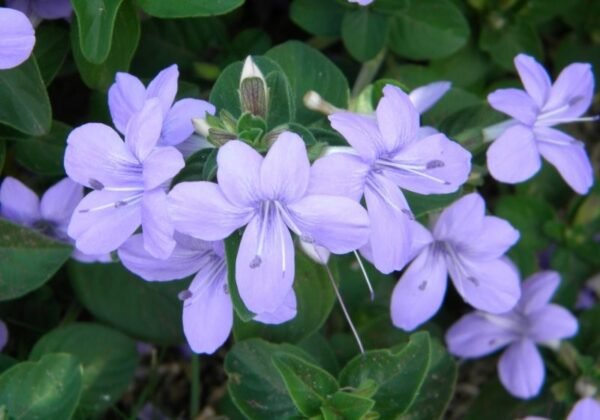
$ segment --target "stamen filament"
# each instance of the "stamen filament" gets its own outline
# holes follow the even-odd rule
[[[388,161],[379,160],[378,163],[382,166],[400,170],[405,171],[418,176],[421,176],[432,181],[445,185],[450,185],[450,182],[447,181],[423,172],[424,170],[431,169],[426,166],[428,165],[419,165],[401,164]]]
[[[566,123],[583,122],[591,122],[600,120],[600,115],[595,115],[595,116],[575,118],[564,118],[550,119],[546,118],[542,119],[538,119],[535,124],[537,126],[541,126],[539,125],[545,126],[551,124],[553,125]]]
[[[110,203],[87,209],[80,209],[78,213],[86,213],[99,211],[112,208],[117,208],[132,204],[141,200],[143,196],[143,192],[126,198],[122,200],[120,200]]]
[[[264,248],[264,245],[268,221],[270,210],[270,201],[266,201],[262,203],[261,216],[257,249],[256,254],[254,258],[250,263],[250,267],[253,268],[259,267],[263,260],[261,259]]]
[[[371,283],[361,258],[360,257],[357,251],[353,251],[355,257],[358,263],[363,275],[368,288],[370,293],[370,297],[371,301],[374,301],[375,295],[374,290]]]

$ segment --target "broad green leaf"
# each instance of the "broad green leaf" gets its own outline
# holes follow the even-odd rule
[[[33,419],[65,420],[71,418],[79,400],[82,388],[82,376],[81,367],[76,357],[71,355],[58,353],[46,355],[36,362],[29,361],[18,363],[0,375],[0,407],[5,406],[9,418],[23,420]]]
[[[71,129],[70,127],[58,121],[54,121],[49,133],[41,136],[31,137],[27,137],[17,140],[13,148],[15,158],[21,165],[31,171],[42,175],[55,176],[61,176],[65,174],[64,165],[63,163],[67,137]]]
[[[54,22],[45,22],[36,28],[36,42],[34,52],[41,74],[46,86],[49,85],[60,70],[68,54],[70,46],[69,33],[62,25]]]
[[[388,45],[392,50],[403,57],[417,60],[428,59],[439,59],[450,55],[462,47],[467,42],[470,32],[468,23],[458,8],[450,0],[423,0],[415,1],[403,0],[407,7],[397,12],[392,20]]]
[[[425,381],[431,361],[430,347],[432,343],[427,332],[420,332],[411,335],[409,342],[394,350],[373,350],[357,356],[348,363],[340,374],[339,380],[341,385],[359,388],[366,380],[373,380],[379,387],[373,398],[376,402],[375,410],[384,418],[393,418],[406,412],[416,400]]]
[[[278,64],[286,75],[292,89],[296,112],[296,121],[303,124],[308,125],[324,119],[324,116],[306,108],[303,102],[304,95],[309,91],[313,90],[317,92],[327,101],[337,107],[344,109],[348,106],[349,89],[347,80],[343,74],[330,60],[317,50],[303,43],[296,41],[290,41],[270,49],[266,55]]]
[[[216,173],[216,156],[218,149],[214,148],[205,148],[193,154],[186,159],[185,167],[178,173],[172,182],[172,185],[182,182],[201,181],[210,181]]]
[[[85,264],[74,262],[69,266],[71,283],[77,296],[84,306],[96,317],[139,339],[161,344],[180,344],[183,340],[183,336],[181,324],[182,304],[177,297],[178,293],[187,288],[187,281],[178,281],[162,283],[145,281],[129,272],[119,264]]]
[[[297,347],[287,344],[276,345],[260,339],[251,339],[237,342],[228,353],[225,359],[225,370],[228,376],[228,388],[230,395],[237,407],[249,419],[282,418],[298,417],[300,413],[295,406],[277,369],[273,363],[275,353],[288,353],[310,362],[310,357]]]
[[[409,204],[412,212],[415,218],[421,218],[431,213],[439,212],[457,200],[462,195],[460,190],[456,192],[448,194],[422,195],[409,191],[402,191]]]
[[[333,414],[339,418],[346,420],[362,420],[367,413],[373,408],[375,401],[371,399],[354,394],[342,391],[338,391],[328,398],[327,407],[331,412]]]
[[[538,59],[542,59],[543,51],[541,41],[537,33],[534,28],[525,22],[520,21],[515,23],[498,28],[493,28],[489,26],[485,26],[482,30],[479,40],[479,47],[490,55],[495,62],[507,70],[515,70],[513,62],[514,57],[520,53],[524,53],[532,55]]]
[[[0,140],[0,172],[1,172],[4,166],[6,155],[6,143],[4,140]]]
[[[324,323],[331,311],[335,302],[335,295],[326,272],[324,268],[312,261],[300,250],[296,250],[294,289],[296,293],[297,305],[297,314],[295,318],[285,323],[278,325],[269,325],[253,321],[245,322],[237,318],[234,323],[234,336],[239,340],[251,337],[259,337],[276,342],[297,342],[317,331]],[[315,294],[316,289],[319,293]]]
[[[335,0],[294,0],[290,6],[290,17],[292,21],[306,31],[314,35],[323,36],[338,36],[340,32],[342,20],[344,16],[345,8]]]
[[[201,17],[220,15],[225,14],[243,5],[244,0],[179,0],[175,1],[155,0],[136,0],[136,3],[147,13],[152,16],[163,18]]]
[[[443,120],[439,126],[439,130],[452,139],[457,141],[474,154],[484,148],[483,139],[483,130],[506,119],[504,115],[492,109],[486,104],[481,104],[464,108],[452,114]]]
[[[42,337],[34,346],[30,355],[30,360],[38,360],[48,353],[68,353],[77,357],[83,368],[83,384],[78,413],[84,417],[90,417],[97,414],[120,399],[134,377],[138,356],[135,343],[132,339],[117,331],[99,324],[87,323],[74,323],[51,331]]]
[[[0,123],[5,124],[23,133],[33,135],[41,135],[47,133],[50,129],[52,118],[52,111],[47,92],[34,56],[32,56],[20,66],[14,68],[0,71],[0,116]]]
[[[12,299],[22,296],[29,292],[38,288],[50,279],[69,257],[72,251],[72,246],[56,241],[33,230],[13,224],[4,220],[0,220],[0,301]]]
[[[344,16],[341,29],[342,39],[346,48],[352,56],[357,60],[363,62],[367,61],[375,57],[384,47],[386,42],[389,24],[389,19],[388,17],[373,11],[368,8],[360,8],[347,12]]]
[[[107,57],[99,64],[87,60],[80,47],[80,40],[78,31],[71,29],[71,42],[74,59],[83,80],[90,88],[105,91],[113,83],[116,72],[128,70],[139,41],[140,35],[140,24],[138,15],[136,10],[130,2],[125,2],[120,8],[115,20],[114,38],[119,42],[113,42]]]
[[[116,17],[123,0],[71,0],[71,1],[76,18],[79,43],[81,51],[86,60],[92,63],[97,64],[103,63],[107,58],[113,42],[113,33]],[[123,41],[115,36],[117,40],[115,43]]]
[[[583,312],[579,317],[579,330],[577,335],[574,339],[574,343],[580,351],[584,352],[589,355],[600,355],[600,305],[596,305],[591,309]]]
[[[280,374],[292,399],[302,414],[310,417],[318,414],[321,406],[327,396],[334,393],[339,389],[339,385],[334,377],[321,368],[300,358],[290,354],[282,353],[275,353],[273,357],[273,362]]]

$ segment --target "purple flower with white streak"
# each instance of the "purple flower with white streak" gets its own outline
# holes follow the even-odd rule
[[[28,59],[33,49],[35,42],[35,33],[31,23],[23,13],[13,9],[0,7],[0,70],[13,68],[21,64]]]
[[[8,341],[9,335],[7,327],[5,323],[1,320],[0,321],[0,350],[1,352],[6,345]]]
[[[184,302],[183,315],[183,326],[185,335],[190,346],[194,352],[212,354],[227,340],[233,325],[233,307],[227,287],[227,270],[222,241],[208,242],[177,233],[175,235],[177,244],[170,257],[165,260],[156,259],[145,250],[142,235],[135,235],[125,242],[118,252],[125,267],[148,281],[166,281],[195,275],[189,288],[179,295]],[[292,289],[282,304],[274,313],[266,313],[258,315],[255,320],[265,323],[276,324],[286,322],[296,316],[296,299]]]
[[[19,10],[29,17],[30,20],[35,24],[39,23],[42,20],[66,19],[70,17],[72,12],[72,8],[70,0],[6,0],[6,6],[13,9]]]
[[[445,209],[439,216],[432,229],[431,233],[416,222],[412,224],[414,242],[413,249],[420,250],[412,262],[405,271],[393,291],[391,302],[391,315],[394,325],[405,330],[412,330],[432,317],[440,308],[446,291],[448,274],[463,299],[475,308],[494,313],[501,313],[510,310],[517,302],[520,296],[519,274],[511,263],[503,256],[519,237],[519,232],[503,219],[485,215],[485,202],[479,194],[471,193],[461,198]]]
[[[593,183],[593,169],[582,142],[559,130],[551,128],[556,125],[579,121],[594,120],[598,117],[580,118],[590,106],[594,89],[594,78],[589,63],[574,63],[565,68],[553,85],[546,70],[532,57],[522,54],[516,56],[514,62],[525,89],[500,89],[493,92],[488,96],[488,101],[493,108],[514,118],[488,129],[488,137],[497,138],[487,151],[487,164],[491,175],[500,182],[517,183],[525,181],[537,173],[541,166],[540,155],[557,169],[567,184],[579,194],[586,194]]]
[[[600,402],[596,399],[592,397],[587,397],[579,400],[575,405],[569,414],[566,420],[596,420],[600,418]]]
[[[536,346],[540,344],[555,347],[557,341],[574,336],[578,331],[577,319],[563,307],[549,302],[561,282],[558,273],[550,271],[535,273],[522,284],[522,295],[517,305],[511,311],[500,314],[494,314],[483,312],[476,312],[465,315],[450,328],[446,335],[446,341],[450,352],[460,357],[475,358],[487,355],[507,346],[499,361],[498,368],[501,383],[515,397],[526,399],[534,397],[539,393],[544,382],[545,372],[543,360]]]
[[[197,140],[191,118],[205,118],[207,114],[214,114],[216,108],[211,104],[202,100],[187,98],[174,102],[178,87],[178,80],[179,74],[177,65],[172,65],[159,73],[149,84],[147,89],[139,79],[129,73],[117,73],[115,82],[110,88],[108,94],[109,109],[115,126],[122,135],[126,133],[127,125],[132,116],[143,108],[145,101],[154,98],[159,100],[162,113],[163,124],[157,146],[180,146],[186,150],[190,148],[189,142]]]
[[[111,128],[103,124],[93,123],[86,124],[73,130],[68,137],[64,163],[67,174],[73,180],[94,190],[81,201],[75,210],[68,229],[69,235],[76,240],[76,246],[84,252],[92,254],[105,253],[115,250],[142,225],[145,249],[156,258],[167,258],[175,246],[174,230],[167,211],[167,200],[166,191],[172,178],[184,167],[184,161],[179,151],[172,147],[156,147],[163,125],[161,105],[157,99],[149,99],[140,111],[131,117],[126,130],[125,141]]]
[[[55,184],[46,191],[40,200],[36,194],[19,180],[7,176],[0,187],[0,216],[17,224],[37,230],[41,233],[63,242],[71,243],[72,241],[67,234],[67,228],[74,210],[83,197],[83,187],[68,178],[63,179]],[[87,255],[76,249],[72,253],[73,258],[81,262],[110,262],[110,255]]]
[[[197,238],[211,241],[224,239],[240,227],[247,225],[241,241],[236,261],[236,280],[240,295],[249,310],[258,314],[277,310],[289,294],[294,280],[294,247],[289,229],[304,241],[318,245],[340,255],[361,247],[368,240],[369,224],[367,214],[359,204],[345,197],[309,194],[310,165],[304,142],[294,133],[284,132],[276,140],[264,158],[255,150],[241,141],[230,141],[220,148],[217,158],[218,168],[218,184],[207,182],[186,182],[176,185],[169,195],[170,203],[169,210],[177,230]]]
[[[377,107],[376,118],[345,112],[335,113],[329,117],[332,126],[343,135],[354,149],[353,153],[335,153],[326,156],[314,163],[311,191],[324,194],[345,195],[357,201],[364,195],[371,222],[372,230],[368,247],[360,250],[370,257],[379,271],[386,273],[401,269],[408,260],[411,241],[410,223],[413,215],[399,187],[422,194],[440,194],[454,192],[465,182],[470,171],[471,154],[457,143],[451,141],[443,134],[439,133],[420,138],[419,114],[409,97],[398,88],[388,84],[383,90],[384,94]]]

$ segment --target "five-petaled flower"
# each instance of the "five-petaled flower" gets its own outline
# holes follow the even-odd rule
[[[487,165],[492,176],[499,181],[509,183],[517,183],[527,180],[537,173],[541,166],[540,154],[556,168],[569,186],[579,194],[586,194],[593,183],[593,169],[582,142],[559,130],[551,128],[556,125],[573,122],[598,119],[596,117],[580,118],[591,105],[594,88],[594,80],[590,63],[574,63],[565,68],[553,85],[546,70],[532,57],[520,53],[514,61],[525,89],[500,89],[493,92],[488,96],[488,101],[492,107],[514,118],[494,128],[491,137],[496,139],[487,152]]]
[[[461,297],[475,308],[494,313],[501,313],[510,310],[517,302],[520,296],[519,274],[510,261],[503,257],[506,252],[519,239],[519,232],[503,219],[485,215],[485,203],[481,196],[476,193],[471,193],[461,198],[445,209],[436,221],[431,233],[414,221],[411,226],[413,230],[413,248],[417,251],[417,255],[403,274],[394,289],[391,302],[391,314],[394,325],[405,330],[412,330],[432,317],[441,306],[446,290],[448,273]]]
[[[508,345],[508,347],[499,360],[498,368],[500,380],[506,389],[514,396],[525,399],[533,397],[539,393],[544,382],[545,372],[543,360],[535,344],[555,345],[556,341],[574,336],[578,329],[577,320],[570,312],[558,305],[549,302],[560,283],[560,276],[555,272],[547,271],[534,274],[523,283],[521,298],[513,310],[500,314],[476,312],[465,315],[448,330],[446,339],[450,352],[458,356],[469,358],[482,357]]]
[[[354,149],[354,153],[339,152],[325,156],[314,163],[311,190],[318,193],[344,195],[358,201],[364,195],[370,218],[372,231],[368,245],[362,252],[372,260],[380,272],[387,273],[400,269],[408,262],[411,240],[410,226],[412,215],[409,206],[399,187],[422,194],[441,194],[454,192],[466,181],[470,170],[471,154],[457,143],[451,141],[443,134],[439,133],[420,138],[419,113],[408,96],[396,87],[389,85],[384,88],[384,95],[377,106],[376,118],[345,112],[334,113],[329,118],[333,127],[342,134]]]
[[[184,182],[175,186],[169,194],[169,210],[178,231],[200,239],[213,241],[226,238],[239,228],[246,225],[236,260],[236,282],[242,299],[249,310],[258,314],[277,310],[289,294],[294,280],[294,247],[289,229],[303,241],[319,245],[335,253],[346,253],[361,247],[368,240],[369,222],[367,214],[358,203],[345,197],[312,194],[309,190],[310,166],[304,142],[294,133],[284,132],[276,140],[264,158],[258,152],[242,141],[230,141],[220,148],[217,159],[218,165],[217,184],[209,182]]]

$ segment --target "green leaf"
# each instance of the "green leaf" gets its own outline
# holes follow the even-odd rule
[[[15,159],[23,166],[31,171],[42,175],[55,176],[63,176],[65,172],[63,163],[67,137],[71,129],[70,127],[58,121],[54,121],[49,133],[41,136],[31,137],[26,137],[18,140],[13,148]]]
[[[251,337],[259,337],[276,342],[297,342],[317,331],[323,325],[331,311],[335,302],[335,295],[326,272],[324,268],[309,259],[302,251],[296,250],[295,261],[295,273],[294,286],[297,302],[297,314],[295,318],[285,323],[278,325],[269,325],[253,321],[243,322],[244,318],[234,320],[234,336],[239,340]],[[314,294],[315,290],[319,290],[319,294]]]
[[[0,140],[0,172],[1,172],[4,166],[6,155],[6,143],[4,140]]]
[[[211,181],[216,172],[216,156],[219,149],[213,148],[207,148],[198,151],[186,159],[185,166],[176,176],[173,181],[172,186],[181,182],[202,181]]]
[[[74,356],[67,354],[50,354],[43,357],[38,362],[22,362],[5,371],[0,377],[0,407],[5,406],[9,417],[16,419],[37,419],[62,420],[71,418],[78,403],[82,387],[82,374],[79,362]]]
[[[449,137],[459,142],[474,154],[485,146],[483,143],[483,130],[488,127],[500,122],[506,120],[505,116],[489,107],[486,103],[467,107],[455,112],[443,120],[439,126],[439,130],[444,133]]]
[[[386,42],[389,24],[389,18],[374,11],[368,8],[359,8],[346,13],[343,20],[341,29],[342,39],[345,46],[349,53],[357,60],[361,62],[367,61],[375,57],[384,47]]]
[[[228,277],[228,290],[231,297],[235,312],[240,319],[245,322],[250,321],[255,315],[246,307],[239,294],[235,275],[236,259],[242,236],[235,232],[230,237],[225,240],[225,249]]]
[[[381,414],[382,418],[392,418],[405,413],[416,400],[425,381],[431,360],[430,348],[431,342],[427,332],[419,332],[411,335],[409,342],[403,345],[397,350],[373,350],[357,356],[349,362],[340,374],[339,380],[341,385],[358,388],[367,380],[374,380],[380,386],[373,397],[376,402],[375,410]]]
[[[409,204],[415,218],[420,218],[429,214],[441,211],[462,196],[460,190],[454,193],[446,194],[425,195],[421,195],[410,191],[404,190],[403,193]]]
[[[49,280],[52,276],[64,263],[69,257],[72,251],[72,246],[56,241],[33,230],[13,224],[4,220],[0,220],[0,301],[12,299],[22,296],[31,291],[36,289]]]
[[[76,19],[80,49],[86,60],[95,64],[100,64],[106,60],[111,49],[113,38],[113,33],[116,17],[123,0],[71,0]],[[123,41],[115,36],[119,43]]]
[[[42,135],[49,131],[52,120],[52,111],[47,92],[34,56],[32,56],[20,66],[10,69],[0,71],[0,109],[0,123],[5,124],[21,132],[32,135]]]
[[[48,86],[60,70],[68,54],[70,48],[69,33],[62,25],[54,22],[45,22],[36,28],[36,42],[34,52],[44,83]]]
[[[128,0],[120,8],[115,21],[114,37],[119,42],[113,42],[107,57],[99,64],[87,60],[80,47],[80,36],[78,31],[74,30],[72,24],[71,37],[71,42],[74,59],[83,80],[90,88],[100,90],[107,90],[109,86],[113,83],[116,72],[128,70],[139,41],[140,35],[140,24],[138,15],[136,10]]]
[[[155,0],[136,0],[136,3],[147,13],[152,16],[163,18],[201,17],[220,15],[225,14],[243,5],[244,0],[179,0],[175,1]]]
[[[76,356],[83,366],[83,386],[78,411],[81,416],[88,418],[100,412],[120,399],[134,377],[138,361],[138,356],[135,343],[132,339],[117,331],[99,324],[85,323],[74,323],[51,331],[42,337],[34,346],[30,355],[30,360],[38,360],[48,353],[68,353]]]
[[[337,107],[344,109],[348,107],[349,88],[347,80],[341,71],[325,56],[317,50],[303,43],[296,41],[290,41],[270,49],[266,55],[278,64],[286,75],[292,89],[296,112],[296,121],[303,124],[308,125],[326,118],[322,115],[304,107],[303,98],[308,91],[313,90],[317,92],[327,101]]]
[[[346,9],[335,0],[294,0],[290,6],[290,17],[292,21],[306,31],[314,35],[323,36],[338,36],[340,32],[343,17]]]
[[[439,59],[450,55],[462,47],[467,42],[470,32],[468,23],[458,8],[450,0],[424,0],[414,1],[404,0],[406,7],[398,11],[392,21],[388,46],[395,52],[403,57],[417,60],[428,59]]]
[[[158,282],[147,282],[127,271],[119,264],[85,264],[74,262],[69,265],[71,283],[77,296],[84,306],[96,317],[139,339],[160,344],[180,344],[183,340],[181,321],[182,305],[177,296],[179,292],[187,288],[187,281],[178,281],[162,283]]]
[[[534,28],[525,22],[520,21],[515,23],[497,28],[493,28],[489,26],[485,26],[482,30],[479,40],[479,45],[481,49],[491,55],[492,59],[506,70],[515,71],[513,61],[514,57],[520,53],[526,53],[532,55],[539,60],[543,57],[543,51],[541,41],[537,33]]]
[[[330,397],[327,403],[327,408],[334,414],[338,417],[345,420],[362,420],[366,414],[370,412],[376,402],[369,398],[367,398],[354,394],[342,391],[338,391]]]
[[[317,366],[293,355],[282,353],[276,353],[273,357],[273,362],[280,374],[292,399],[302,414],[309,416],[313,416],[318,414],[321,406],[327,396],[334,393],[339,389],[339,385],[334,377],[329,374],[328,372]]]
[[[238,408],[244,415],[251,419],[280,418],[290,418],[299,416],[300,414],[289,395],[286,386],[273,362],[274,355],[282,352],[296,356],[311,363],[311,358],[298,348],[287,344],[272,344],[260,339],[250,339],[243,341],[237,342],[228,353],[225,359],[225,370],[228,376],[228,389],[231,397]]]

